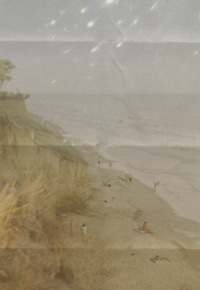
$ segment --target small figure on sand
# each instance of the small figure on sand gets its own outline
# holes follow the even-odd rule
[[[34,139],[34,130],[36,130],[31,128],[29,131],[30,131],[30,136],[33,141]]]
[[[98,163],[100,166],[101,161],[101,157],[99,157],[98,159]]]
[[[170,262],[168,258],[164,257],[161,257],[157,255],[158,256],[154,256],[156,257],[149,259],[153,262],[156,263],[158,261],[166,261]]]
[[[110,180],[107,181],[107,186],[110,187],[112,186]]]
[[[73,238],[74,237],[75,231],[74,225],[74,221],[75,220],[71,219],[70,224],[70,234]]]
[[[156,187],[159,186],[159,182],[155,182],[154,185],[154,189],[158,188]]]
[[[101,185],[111,187],[112,186],[110,182],[110,180],[106,181],[103,181],[103,184]]]
[[[109,160],[109,167],[112,167],[112,162],[113,161]]]
[[[87,239],[87,228],[85,224],[83,224],[82,229],[83,241],[85,242],[89,241]]]
[[[109,179],[107,182],[105,182],[103,181],[102,185],[105,186],[111,187],[112,185]]]
[[[116,200],[114,197],[109,200],[101,200],[107,203],[108,202],[115,202]]]
[[[151,229],[147,228],[146,223],[146,221],[145,221],[142,226],[142,230],[145,231],[151,231],[149,230]]]
[[[134,231],[139,232],[141,234],[149,234],[147,233],[152,234],[154,233],[148,228],[147,229],[146,222],[147,221],[145,221],[142,226],[143,227],[137,227],[139,226],[135,227]]]
[[[128,176],[129,182],[130,184],[132,180],[132,175],[131,172]]]

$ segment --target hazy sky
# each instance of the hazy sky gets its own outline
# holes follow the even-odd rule
[[[3,90],[20,90],[27,93],[174,93],[200,93],[200,83],[199,79],[200,71],[200,0],[87,0],[0,0],[0,59],[10,59],[16,68],[13,72],[14,81],[4,85]]]

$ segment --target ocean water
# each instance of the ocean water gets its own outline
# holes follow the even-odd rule
[[[66,137],[73,136],[81,140],[86,144],[93,144],[100,143],[99,149],[102,155],[114,161],[113,168],[122,170],[129,173],[152,188],[155,181],[161,181],[156,193],[171,205],[177,214],[183,217],[192,219],[200,222],[200,209],[199,211],[200,200],[200,99],[198,95],[55,95],[51,95],[33,95],[26,102],[27,108],[30,112],[38,114],[44,117],[44,119],[53,121],[60,126],[67,132]]]

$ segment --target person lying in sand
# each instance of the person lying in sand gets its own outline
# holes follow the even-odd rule
[[[115,202],[116,200],[114,197],[109,200],[101,200],[107,203],[108,202]]]
[[[168,258],[165,257],[155,256],[155,258],[151,258],[150,260],[155,263],[158,261],[166,261],[170,262]]]
[[[111,202],[115,202],[116,200],[114,196],[113,198],[111,198],[110,202],[111,200]]]
[[[129,179],[129,183],[131,183],[132,179],[132,177],[131,172],[128,177]]]

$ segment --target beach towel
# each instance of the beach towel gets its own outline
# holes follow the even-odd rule
[[[134,231],[137,232],[139,232],[141,234],[149,234],[147,233],[152,234],[154,234],[152,232],[148,231],[146,231],[142,230],[142,227],[137,227],[139,226],[135,227]]]

